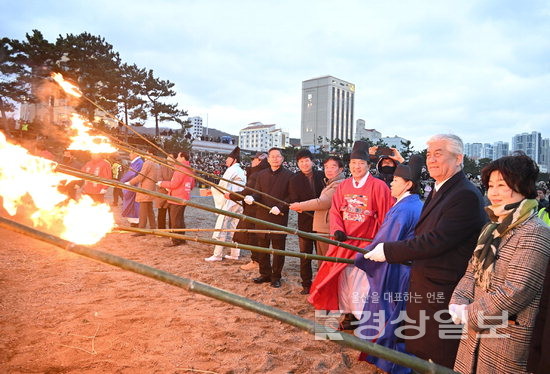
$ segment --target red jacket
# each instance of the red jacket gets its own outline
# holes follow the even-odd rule
[[[112,179],[112,174],[111,165],[106,160],[102,159],[92,159],[85,164],[82,168],[83,172],[107,179]],[[92,194],[92,195],[104,193],[109,186],[89,181],[85,181],[84,183],[82,192],[86,194]]]
[[[195,183],[195,179],[187,174],[192,174],[192,171],[180,165],[176,165],[176,170],[173,175],[170,181],[164,181],[161,183],[161,187],[165,188],[169,191],[169,195],[175,197],[180,198],[184,200],[189,200],[191,191],[194,187]],[[183,203],[178,203],[170,201],[169,200],[169,204],[184,205]],[[182,163],[188,167],[190,162],[186,161]]]

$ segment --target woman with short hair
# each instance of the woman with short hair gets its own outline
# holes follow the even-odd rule
[[[487,196],[491,203],[486,209],[491,220],[482,230],[466,272],[454,291],[448,308],[456,324],[466,324],[463,329],[454,369],[462,373],[527,373],[527,357],[535,320],[539,307],[547,265],[550,254],[550,229],[536,217],[537,204],[535,183],[540,172],[534,161],[522,152],[492,161],[482,171],[482,181],[487,191]]]

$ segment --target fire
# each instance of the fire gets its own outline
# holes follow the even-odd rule
[[[77,134],[71,137],[71,143],[67,150],[86,150],[92,153],[112,153],[117,152],[117,149],[110,144],[109,140],[106,136],[98,135],[93,135],[91,132],[92,128],[86,120],[77,114],[72,114],[71,119],[71,129]]]
[[[107,205],[94,203],[89,197],[85,196],[76,201],[70,200],[57,189],[59,185],[72,178],[60,173],[55,172],[56,163],[46,159],[30,155],[26,149],[8,142],[2,132],[0,132],[0,159],[4,161],[0,163],[0,192],[5,210],[12,216],[16,214],[19,208],[32,212],[30,216],[35,226],[44,228],[53,234],[59,235],[63,238],[81,244],[92,244],[97,242],[114,227],[114,216]]]
[[[52,78],[62,87],[65,92],[69,94],[78,98],[82,96],[80,89],[76,86],[64,80],[62,74],[58,73],[52,73]]]

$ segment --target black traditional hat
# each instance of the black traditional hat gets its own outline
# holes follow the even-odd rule
[[[409,160],[408,164],[398,164],[394,173],[394,176],[398,176],[406,180],[412,181],[418,184],[420,181],[421,172],[424,161],[421,155],[412,155]]]
[[[240,162],[241,160],[240,149],[237,145],[227,157],[230,157],[236,160],[236,162]]]
[[[368,162],[372,162],[369,153],[369,148],[368,143],[364,141],[359,140],[354,143],[352,151],[350,155],[350,160],[353,159],[359,159],[364,160]]]
[[[296,156],[296,161],[298,161],[303,158],[308,158],[312,159],[313,157],[312,153],[307,149],[301,149],[297,151]]]

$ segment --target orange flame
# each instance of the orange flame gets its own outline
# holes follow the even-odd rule
[[[43,227],[51,233],[59,235],[63,238],[81,244],[93,244],[97,242],[114,227],[114,216],[107,205],[95,203],[87,196],[75,201],[68,201],[67,196],[59,191],[58,186],[73,178],[55,172],[56,163],[46,159],[30,155],[26,149],[8,142],[2,132],[0,132],[0,159],[5,161],[0,163],[0,194],[2,198],[4,207],[11,216],[15,215],[20,207],[33,211],[30,217],[36,227]]]
[[[78,98],[79,98],[83,95],[82,94],[79,88],[69,82],[65,81],[61,73],[52,73],[52,77],[61,87],[65,92],[69,94]]]
[[[77,133],[71,137],[71,143],[67,149],[70,150],[86,150],[92,153],[112,153],[117,152],[117,149],[111,145],[107,137],[99,135],[92,135],[91,132],[92,128],[86,120],[77,114],[72,114],[71,119],[71,129]]]

